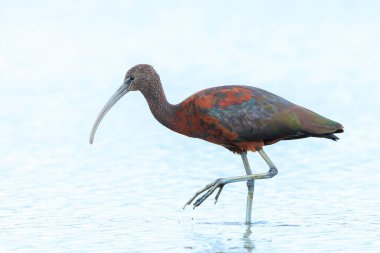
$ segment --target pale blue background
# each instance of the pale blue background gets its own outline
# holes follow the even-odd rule
[[[233,1],[119,1],[0,1],[0,252],[314,252],[375,252],[379,247],[380,230],[379,167],[380,28],[379,1]],[[244,218],[246,189],[244,184],[227,185],[216,207],[210,199],[194,211],[190,208],[183,211],[181,207],[195,191],[216,178],[245,174],[240,159],[221,147],[176,134],[164,128],[153,118],[141,94],[131,93],[121,100],[106,117],[100,126],[93,146],[88,145],[88,138],[93,122],[101,108],[121,83],[126,70],[139,62],[152,64],[160,75],[170,102],[177,103],[194,92],[207,87],[228,84],[256,85],[345,124],[345,132],[337,143],[328,140],[312,139],[280,143],[266,148],[268,154],[279,168],[280,174],[271,180],[257,182],[254,203],[254,225],[247,229],[242,222]],[[249,155],[253,171],[266,171],[265,165],[255,153]]]

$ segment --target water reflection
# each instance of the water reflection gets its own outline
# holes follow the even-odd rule
[[[246,230],[244,234],[242,240],[243,238],[243,247],[250,253],[255,247],[253,240],[249,237],[252,235],[251,227],[252,225],[250,224],[248,225],[246,225]]]

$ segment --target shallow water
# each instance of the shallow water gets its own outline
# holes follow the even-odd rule
[[[21,89],[5,90],[2,94],[3,109],[0,116],[6,120],[1,126],[2,135],[0,182],[0,252],[302,252],[375,252],[380,246],[380,237],[379,158],[373,154],[379,149],[378,134],[373,130],[371,136],[350,129],[360,129],[347,112],[336,113],[345,124],[346,131],[338,142],[317,139],[283,142],[266,148],[267,153],[279,168],[279,173],[275,178],[256,182],[253,212],[253,223],[250,227],[243,224],[245,212],[246,188],[244,183],[231,184],[225,187],[218,203],[214,206],[212,197],[195,209],[182,207],[195,191],[216,178],[243,175],[245,170],[239,157],[220,147],[173,133],[158,124],[151,115],[141,95],[136,93],[130,94],[107,115],[100,126],[93,147],[87,141],[94,118],[112,92],[95,91],[91,99],[82,92],[67,92],[64,87],[53,90],[45,88],[31,94]],[[250,153],[248,158],[255,173],[267,170],[266,165],[257,154]],[[375,128],[378,122],[370,117],[365,128]]]

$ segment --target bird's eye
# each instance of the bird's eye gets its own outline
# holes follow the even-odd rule
[[[130,81],[131,80],[134,80],[136,78],[133,76],[129,76]]]

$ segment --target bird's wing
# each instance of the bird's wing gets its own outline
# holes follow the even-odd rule
[[[207,114],[219,120],[221,125],[238,135],[238,141],[272,140],[282,138],[286,136],[293,136],[299,134],[300,125],[297,115],[292,110],[296,105],[280,97],[261,89],[247,86],[232,87],[234,88],[226,87],[217,92],[228,95],[224,99],[214,103],[212,107],[207,110]]]
[[[220,134],[224,135],[228,135],[228,139],[235,138],[235,141],[257,141],[259,140],[268,141],[284,139],[301,138],[309,136],[316,136],[334,132],[339,128],[340,124],[323,117],[309,110],[294,104],[274,94],[258,88],[247,86],[222,86],[224,87],[211,88],[196,94],[194,102],[199,111],[198,118],[203,121],[208,131],[204,131],[209,137],[220,139]]]

